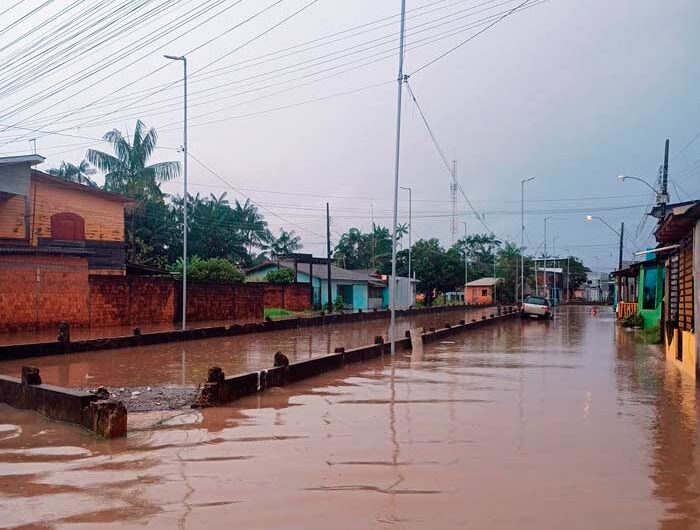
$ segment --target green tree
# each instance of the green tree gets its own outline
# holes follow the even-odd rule
[[[103,139],[111,144],[114,155],[97,150],[89,149],[87,153],[87,160],[105,173],[104,189],[139,199],[150,200],[162,200],[163,196],[159,183],[170,180],[178,176],[180,172],[180,162],[163,162],[147,165],[149,160],[157,145],[157,135],[156,130],[152,128],[147,130],[143,122],[138,119],[131,142],[117,128],[104,134]]]
[[[520,283],[521,252],[518,246],[510,242],[506,242],[504,246],[497,252],[497,271],[498,277],[502,279],[501,288],[496,290],[499,302],[504,303],[513,303],[519,301],[520,297]],[[533,262],[531,258],[525,256],[524,263],[524,272],[526,279],[526,284],[530,286],[534,285],[534,273]]]
[[[264,246],[265,249],[273,259],[278,258],[279,256],[292,253],[302,248],[301,239],[293,230],[289,231],[280,228],[279,236],[271,238],[270,242]]]
[[[220,283],[238,283],[244,281],[245,276],[235,264],[228,260],[220,258],[202,259],[198,256],[194,256],[187,261],[187,276],[188,280],[205,282]],[[183,270],[183,261],[180,257],[171,269],[176,276],[181,277]]]
[[[67,181],[76,183],[92,187],[97,187],[97,183],[92,180],[90,176],[95,174],[96,172],[95,168],[91,167],[87,160],[82,160],[77,166],[72,163],[63,161],[58,168],[52,168],[48,170],[49,174]]]
[[[265,281],[270,283],[279,284],[290,284],[294,283],[294,273],[292,270],[284,268],[279,268],[268,271],[265,277]]]

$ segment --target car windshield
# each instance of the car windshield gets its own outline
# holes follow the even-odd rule
[[[529,296],[525,301],[525,303],[536,305],[540,305],[549,306],[548,302],[545,298],[541,297],[533,296]]]

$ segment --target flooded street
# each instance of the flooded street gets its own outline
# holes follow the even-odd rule
[[[633,334],[617,327],[610,309],[592,315],[586,307],[562,307],[553,322],[508,321],[477,329],[426,347],[424,352],[347,366],[342,370],[235,402],[232,406],[177,413],[130,414],[128,438],[102,441],[77,428],[0,405],[0,527],[68,529],[201,529],[323,529],[364,530],[372,528],[429,529],[695,529],[700,527],[700,453],[696,431],[698,415],[696,385],[666,363],[657,348],[636,343]],[[338,345],[351,346],[369,342],[387,323],[376,321],[361,324],[227,338],[37,359],[47,382],[82,387],[88,374],[94,384],[138,384],[200,382],[210,364],[221,364],[230,374],[269,360],[276,349],[299,356],[325,353]],[[454,314],[432,316],[434,325],[463,318]],[[21,362],[0,364],[0,372],[17,371]]]
[[[336,347],[349,348],[372,344],[376,335],[388,336],[388,318],[360,322],[188,341],[102,351],[46,356],[29,360],[0,361],[0,374],[18,376],[23,365],[34,364],[40,367],[43,382],[68,387],[139,387],[169,385],[196,385],[206,380],[208,368],[214,365],[221,366],[226,374],[235,374],[273,366],[273,356],[276,351],[281,351],[293,361],[333,352]],[[397,319],[397,332],[402,338],[405,331],[411,327],[443,327],[445,322],[456,323],[461,319],[476,319],[495,312],[495,308],[430,313]]]

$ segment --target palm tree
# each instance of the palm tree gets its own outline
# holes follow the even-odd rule
[[[257,206],[248,199],[242,204],[236,199],[233,211],[233,216],[245,238],[248,254],[252,255],[252,247],[264,248],[272,240],[272,236],[269,230],[268,225],[264,218],[260,213]]]
[[[76,183],[92,187],[97,187],[97,183],[92,180],[89,175],[94,175],[96,172],[95,168],[90,167],[90,165],[88,161],[84,159],[77,166],[69,162],[63,161],[58,168],[52,168],[48,170],[49,174],[67,181]]]
[[[282,255],[291,253],[302,248],[301,239],[293,230],[288,231],[281,229],[278,237],[272,239],[266,246],[266,248],[269,252],[271,257],[278,258]]]
[[[103,139],[111,144],[115,155],[111,155],[98,150],[89,149],[87,153],[87,160],[105,173],[104,189],[140,199],[162,200],[163,195],[158,183],[170,180],[180,174],[180,166],[179,162],[170,161],[147,165],[149,159],[155,150],[157,142],[157,134],[154,128],[147,129],[143,122],[138,119],[131,142],[117,129],[105,133]]]

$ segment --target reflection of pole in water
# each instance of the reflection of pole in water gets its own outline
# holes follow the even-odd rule
[[[185,348],[182,348],[181,353],[181,369],[182,383],[181,381],[182,386],[185,386],[186,382],[186,352]]]

